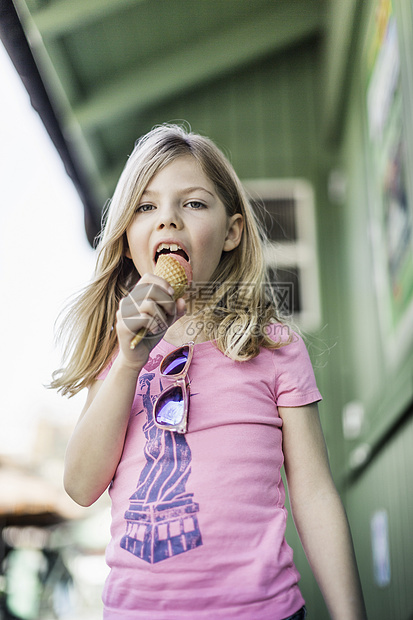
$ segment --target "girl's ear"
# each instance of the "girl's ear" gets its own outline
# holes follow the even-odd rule
[[[236,248],[240,243],[243,231],[243,216],[238,213],[229,218],[227,234],[224,242],[223,251],[230,251]]]

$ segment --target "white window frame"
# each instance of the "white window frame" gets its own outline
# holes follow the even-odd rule
[[[319,328],[321,319],[319,275],[314,194],[312,186],[308,181],[301,179],[249,179],[242,182],[249,196],[256,202],[265,204],[265,200],[295,200],[295,211],[296,241],[267,241],[264,250],[266,263],[270,267],[283,269],[294,268],[298,269],[299,281],[300,311],[294,314],[293,319],[304,330],[312,331]]]

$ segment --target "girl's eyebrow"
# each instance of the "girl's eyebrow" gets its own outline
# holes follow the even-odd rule
[[[192,192],[201,190],[209,194],[213,197],[215,197],[215,195],[204,187],[200,186],[192,186],[194,187],[190,187],[182,189],[181,191],[183,194],[187,194],[192,193]],[[158,193],[149,189],[145,189],[141,197],[143,198],[148,196],[155,195]]]
[[[214,197],[214,194],[205,188],[201,186],[195,186],[193,187],[185,188],[184,193],[191,193],[191,192],[200,190],[205,192],[209,194],[213,197]]]

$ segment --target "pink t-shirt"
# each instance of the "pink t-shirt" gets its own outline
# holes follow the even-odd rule
[[[161,390],[158,368],[161,358],[176,348],[164,341],[157,345],[139,377],[122,457],[109,490],[112,501],[112,538],[107,550],[107,562],[111,569],[103,594],[105,620],[213,620],[226,619],[249,620],[281,620],[301,608],[304,602],[298,586],[299,576],[293,562],[292,552],[284,537],[286,524],[285,493],[280,472],[283,463],[281,421],[276,406],[301,406],[321,399],[306,348],[301,338],[295,334],[292,343],[273,351],[262,349],[258,357],[246,362],[234,362],[225,356],[210,342],[196,344],[189,372],[191,390],[188,433],[184,435],[158,429],[152,422],[152,401]]]

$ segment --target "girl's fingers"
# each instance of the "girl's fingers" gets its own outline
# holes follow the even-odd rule
[[[160,305],[152,301],[144,300],[139,306],[129,299],[125,298],[125,303],[121,302],[119,316],[120,319],[132,335],[136,334],[139,329],[144,328],[154,334],[164,331],[168,328],[171,320],[171,315],[165,313]]]
[[[173,298],[173,290],[166,281],[152,274],[145,274],[127,296],[121,300],[117,314],[116,329],[120,348],[129,360],[132,354],[134,360],[138,351],[141,356],[144,350],[146,354],[160,339],[174,321],[185,313],[185,303],[182,298],[175,302]],[[131,347],[131,343],[137,334],[141,335],[135,347]],[[143,347],[138,346],[142,340]]]
[[[118,337],[121,341],[129,340],[142,329],[147,333],[147,337],[159,335],[165,332],[176,317],[176,305],[169,292],[169,286],[163,280],[152,275],[144,276],[129,294],[121,300],[119,308],[117,326]],[[152,281],[155,279],[159,280],[161,284]]]
[[[155,278],[164,284],[162,285],[155,282],[142,282],[143,278],[134,288],[125,299],[128,299],[132,302],[140,309],[142,303],[146,301],[153,301],[160,305],[165,313],[172,315],[175,313],[175,303],[173,300],[173,288],[171,294],[164,287],[165,281],[150,275],[151,278]]]

